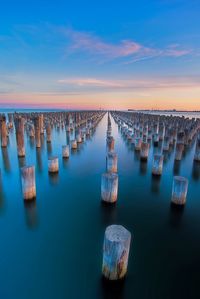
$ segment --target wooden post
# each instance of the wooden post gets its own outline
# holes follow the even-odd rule
[[[59,161],[57,157],[52,157],[48,158],[48,172],[51,173],[57,173],[59,170]]]
[[[194,156],[194,160],[196,161],[200,161],[200,134],[199,132],[196,142],[196,147]]]
[[[7,147],[7,129],[6,122],[6,118],[4,115],[1,120],[1,147]]]
[[[63,145],[62,148],[62,157],[65,158],[69,158],[70,153],[69,149],[69,145]]]
[[[76,140],[72,140],[71,143],[71,148],[73,149],[77,149],[77,141]]]
[[[117,173],[117,154],[113,152],[109,152],[107,155],[106,160],[107,172],[112,172]]]
[[[171,198],[172,203],[179,205],[184,205],[186,202],[187,193],[188,189],[188,180],[184,177],[179,176],[175,176],[173,181],[172,194],[172,200]]]
[[[155,154],[153,159],[152,174],[158,176],[156,175],[161,175],[162,173],[163,166],[163,162],[164,158],[163,155],[159,154]]]
[[[102,273],[104,277],[110,280],[118,280],[124,278],[127,272],[129,254],[131,239],[131,233],[121,225],[112,225],[107,227],[105,233],[104,237],[103,252],[103,258]]]
[[[148,158],[149,151],[150,145],[147,143],[142,142],[141,146],[140,157],[141,160],[147,160]]]
[[[40,136],[41,132],[39,131],[41,131],[40,126],[40,118],[38,115],[36,118],[35,116],[34,123],[35,129],[35,133],[36,147],[39,148],[41,147],[41,141]]]
[[[16,135],[17,146],[18,156],[20,157],[24,157],[25,155],[24,137],[24,119],[20,117],[19,117],[15,119],[15,123]]]
[[[142,141],[140,137],[136,137],[135,140],[135,151],[140,151],[141,149],[141,147]]]
[[[35,167],[33,166],[26,166],[22,168],[21,169],[21,174],[22,186],[23,198],[26,200],[30,200],[35,198],[36,197],[36,193],[35,176]]]
[[[115,140],[114,139],[112,136],[108,136],[107,139],[107,148],[109,152],[114,151]]]
[[[51,141],[51,126],[49,122],[48,123],[46,129],[46,139],[47,143],[50,143]]]
[[[104,173],[103,175],[102,173],[101,188],[101,196],[102,200],[109,203],[113,203],[117,201],[118,189],[118,175],[113,173]]]
[[[184,150],[184,144],[180,143],[177,143],[176,147],[175,158],[176,161],[180,161],[182,159],[182,155]]]

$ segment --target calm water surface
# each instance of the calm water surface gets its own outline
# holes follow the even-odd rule
[[[2,174],[0,201],[0,298],[22,299],[27,298],[69,298],[80,299],[161,298],[200,298],[200,164],[193,164],[194,144],[188,147],[181,163],[174,165],[174,148],[165,157],[163,173],[161,180],[154,180],[151,175],[152,156],[156,149],[151,146],[150,158],[147,163],[141,163],[138,156],[122,136],[116,125],[112,119],[113,135],[116,141],[116,149],[119,161],[119,196],[117,204],[113,206],[101,205],[100,194],[101,175],[105,170],[107,114],[99,124],[92,138],[81,145],[77,151],[73,153],[68,161],[63,161],[61,157],[61,146],[66,143],[67,138],[64,130],[54,130],[52,145],[47,147],[45,137],[41,150],[36,150],[35,145],[26,138],[26,161],[17,158],[15,136],[14,132],[10,134],[10,142],[7,150],[1,149],[0,159]],[[118,284],[107,283],[101,278],[102,247],[105,227],[114,223],[123,225],[132,232],[131,252],[129,261],[128,274],[125,281]],[[24,163],[36,165],[37,200],[25,206],[21,193],[20,168]],[[186,206],[183,210],[175,210],[170,205],[173,174],[179,174],[185,176],[189,179],[189,188]],[[47,169],[47,157],[52,154],[59,156],[60,171],[57,176],[49,176]]]

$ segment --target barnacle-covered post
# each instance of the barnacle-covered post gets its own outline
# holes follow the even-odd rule
[[[106,162],[107,172],[112,172],[117,173],[117,154],[113,152],[108,152],[106,159]]]
[[[188,189],[188,180],[184,177],[179,176],[175,176],[173,182],[172,193],[172,197],[171,199],[172,203],[179,205],[184,205],[186,202],[187,193]]]
[[[21,117],[16,117],[15,120],[16,139],[17,143],[17,149],[18,155],[19,157],[23,157],[25,156],[25,152],[24,137],[24,119]]]
[[[129,254],[131,239],[131,233],[127,229],[120,225],[111,225],[106,228],[104,237],[103,252],[103,258],[102,273],[104,277],[110,280],[118,280],[124,278],[127,272]]]
[[[102,200],[109,203],[113,203],[117,201],[118,189],[118,175],[115,173],[104,173],[103,175],[102,173],[101,186],[101,196]]]
[[[3,114],[1,121],[1,147],[7,147],[7,129],[6,122],[6,118]]]
[[[163,162],[164,158],[163,155],[159,154],[155,154],[153,159],[152,172],[153,175],[160,176],[162,174],[163,166]]]
[[[36,196],[36,192],[35,175],[35,167],[33,166],[26,166],[22,168],[21,169],[21,174],[22,186],[23,198],[26,200],[30,200],[35,198]]]
[[[71,143],[71,147],[73,150],[77,149],[77,141],[76,140],[72,140]]]

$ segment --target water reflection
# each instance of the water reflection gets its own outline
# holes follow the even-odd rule
[[[193,161],[192,176],[193,179],[197,181],[200,179],[200,161]]]
[[[32,229],[37,227],[38,225],[38,218],[37,209],[36,200],[26,201],[24,199],[24,207],[26,223],[28,228]]]
[[[120,299],[124,298],[124,293],[125,283],[126,283],[125,279],[123,279],[119,281],[110,281],[102,277],[100,282],[101,298],[106,299]]]
[[[181,161],[174,160],[173,173],[175,175],[179,175],[180,171]]]
[[[9,157],[7,147],[3,147],[2,150],[2,155],[3,163],[5,171],[9,173],[11,170]]]
[[[159,194],[160,188],[161,176],[158,176],[152,175],[151,183],[151,187],[152,193],[156,193]]]
[[[172,203],[171,203],[170,207],[170,211],[169,213],[170,217],[169,222],[171,227],[176,228],[178,228],[180,226],[183,215],[184,209],[184,205],[176,205]]]
[[[47,151],[48,157],[52,155],[52,143],[51,142],[47,142]]]
[[[103,201],[100,202],[101,208],[101,216],[102,222],[104,226],[115,223],[117,223],[117,218],[118,220],[117,213],[117,204],[115,203],[107,203]]]
[[[145,175],[147,172],[147,161],[140,160],[140,173],[141,175]]]
[[[0,211],[2,211],[4,207],[4,198],[3,183],[1,169],[0,170]]]
[[[26,158],[24,157],[18,157],[18,164],[20,169],[25,166],[26,166]]]
[[[42,172],[43,168],[42,159],[41,152],[41,148],[36,148],[36,161],[39,172]]]
[[[48,178],[49,176],[49,179],[50,185],[54,186],[58,184],[59,180],[59,174],[57,173],[49,173]]]

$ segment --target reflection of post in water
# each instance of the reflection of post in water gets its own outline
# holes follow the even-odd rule
[[[171,227],[176,228],[180,226],[182,217],[183,215],[184,209],[184,205],[175,205],[172,203],[171,202],[170,209],[170,220],[169,218],[170,225]]]
[[[7,147],[2,147],[2,153],[3,163],[5,171],[9,173],[11,169],[10,165],[10,161],[9,159]]]
[[[152,175],[151,185],[151,189],[153,193],[159,193],[160,189],[161,176],[158,176]]]
[[[173,174],[175,175],[179,175],[180,171],[180,169],[181,161],[175,160],[174,161]]]
[[[147,171],[147,161],[143,160],[140,160],[140,173],[141,175],[145,175]]]
[[[100,283],[101,283],[100,287],[100,291],[101,295],[100,297],[104,299],[123,299],[124,297],[124,290],[126,281],[127,280],[123,279],[116,281],[110,281],[103,277],[102,276]]]
[[[47,150],[48,156],[51,156],[52,152],[52,144],[53,143],[49,142],[47,144]]]
[[[70,145],[70,132],[66,132],[66,144],[69,145]]]
[[[195,161],[194,159],[193,163],[192,174],[193,179],[195,180],[199,180],[200,178],[200,161]]]
[[[38,168],[41,173],[43,169],[42,160],[41,153],[41,149],[40,148],[36,148],[36,159]]]
[[[101,209],[102,213],[101,214],[102,224],[105,226],[109,225],[111,223],[117,223],[117,207],[116,202],[111,204],[109,204],[103,201],[101,201]]]
[[[27,226],[28,228],[32,229],[38,226],[38,218],[37,211],[36,200],[32,200],[28,201],[24,200],[25,217]]]
[[[48,174],[50,184],[53,186],[57,185],[59,181],[59,176],[58,172],[53,173],[49,172],[49,176]]]
[[[2,177],[1,168],[0,170],[0,211],[3,210],[4,204],[4,195],[3,188]]]
[[[34,148],[35,146],[35,141],[34,137],[30,137],[29,140],[29,142],[30,148]]]
[[[18,157],[18,161],[19,167],[20,169],[25,166],[26,166],[26,158],[24,157]]]

